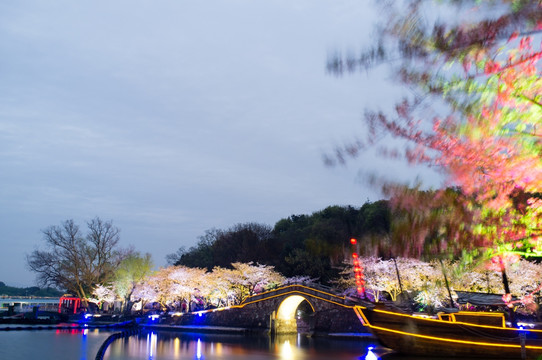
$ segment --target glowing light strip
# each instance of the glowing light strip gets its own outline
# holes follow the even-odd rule
[[[446,323],[450,324],[450,323],[470,326],[483,328],[503,330],[510,331],[517,331],[521,329],[513,328],[506,328],[495,326],[477,324],[462,322],[455,322],[445,321],[437,319],[423,318],[410,315],[406,314],[397,313],[379,309],[375,309],[371,311],[389,314],[396,316],[400,316],[404,317],[413,318],[418,320],[429,321],[440,323]],[[542,330],[525,330],[532,333],[542,333]]]
[[[342,304],[331,300],[320,297],[315,295],[309,294],[304,293],[297,290],[294,290],[289,292],[283,293],[276,295],[267,297],[263,299],[260,299],[249,302],[245,302],[241,304],[234,307],[243,307],[247,305],[277,297],[290,294],[298,294],[312,297],[324,301],[338,305],[347,308],[353,308],[353,306],[347,305]]]
[[[410,333],[398,330],[395,330],[373,325],[369,322],[361,309],[366,309],[365,307],[357,306],[354,309],[363,325],[372,329],[404,335],[432,340],[454,343],[467,344],[481,346],[488,346],[510,348],[521,348],[521,345],[507,344],[491,343],[471,341],[438,337],[433,336]],[[505,329],[498,327],[473,324],[456,322],[455,324],[474,326],[502,330],[511,330],[515,331],[518,329],[505,328]],[[414,318],[413,316],[405,314],[400,314],[382,310],[372,310],[372,311],[392,314],[394,315]],[[529,345],[525,345],[525,349],[542,350],[542,346]],[[443,322],[443,321],[431,319],[422,319],[429,321]],[[529,332],[535,332],[532,330],[526,330]]]
[[[388,332],[427,339],[455,343],[459,343],[472,345],[483,346],[503,347],[512,348],[521,348],[521,345],[492,343],[479,342],[463,340],[437,337],[404,332],[399,330],[395,330],[371,325],[367,325],[371,328]],[[542,350],[542,346],[525,345],[525,349]]]
[[[364,307],[359,306],[355,307],[357,308],[364,321],[361,322],[366,326],[371,326],[371,324],[370,323],[361,309],[367,309]]]
[[[354,309],[354,311],[356,315],[364,327],[365,326],[370,326],[370,324],[369,323],[360,309],[366,309],[365,307],[355,306]]]
[[[249,298],[263,295],[274,292],[291,287],[300,287],[331,296],[340,299],[344,300],[346,296],[340,296],[322,291],[317,289],[297,284],[292,284],[294,285],[289,285],[285,286],[272,290],[271,290],[254,295],[248,297],[245,299],[249,299]]]
[[[462,316],[460,315],[469,316],[482,316],[500,318],[502,322],[502,328],[506,328],[506,324],[504,316],[504,314],[500,313],[496,313],[482,312],[474,314],[468,312],[460,311],[459,312],[451,314],[451,322],[457,323],[461,323],[461,321],[457,321],[456,315]]]
[[[211,312],[227,310],[233,308],[242,308],[247,305],[289,294],[296,294],[308,296],[324,301],[338,305],[347,308],[354,308],[354,306],[344,304],[327,299],[308,293],[304,293],[299,290],[293,290],[288,292],[284,292],[276,295],[270,296],[264,298],[251,301],[247,301],[248,299],[259,296],[275,292],[279,290],[284,289],[291,287],[300,287],[331,296],[344,301],[346,297],[344,296],[342,297],[322,291],[302,285],[289,285],[277,289],[265,292],[260,293],[246,298],[244,302],[238,305],[234,305],[226,307],[221,308],[217,308],[209,310],[203,310],[195,312],[194,313],[202,314]],[[172,316],[180,316],[182,313],[176,313]],[[309,303],[312,308],[314,312],[314,307]]]
[[[296,296],[299,296],[304,299],[302,300],[298,303],[298,305],[303,301],[307,301],[307,302],[310,306],[313,312],[317,312],[316,311],[314,307],[311,303],[310,301],[309,301],[305,298],[299,295]],[[287,297],[286,299],[284,299],[281,303],[281,305],[288,299]],[[281,307],[280,305],[279,308]]]

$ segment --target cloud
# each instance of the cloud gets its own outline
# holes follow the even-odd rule
[[[20,245],[19,253],[0,256],[2,265],[15,269],[5,283],[29,280],[21,259],[40,242],[39,230],[71,218],[83,222],[97,216],[113,220],[122,230],[122,242],[152,253],[157,264],[181,245],[191,247],[205,230],[213,227],[226,228],[240,222],[256,221],[272,225],[282,217],[317,211],[329,205],[362,205],[368,197],[376,201],[378,192],[357,182],[358,165],[332,169],[324,167],[320,154],[353,137],[360,128],[363,105],[388,101],[389,91],[383,95],[377,90],[386,85],[377,79],[356,76],[339,79],[325,75],[326,51],[365,42],[370,28],[370,9],[354,1],[288,1],[258,2],[245,0],[200,2],[160,0],[150,2],[125,0],[83,2],[38,0],[0,3],[0,41],[4,55],[0,60],[0,155],[4,224],[5,234]]]

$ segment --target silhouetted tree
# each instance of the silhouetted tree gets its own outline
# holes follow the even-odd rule
[[[87,223],[88,232],[83,235],[78,225],[72,220],[67,220],[59,226],[52,226],[43,230],[45,245],[45,250],[36,250],[27,256],[27,264],[31,271],[36,272],[38,282],[43,285],[51,285],[74,293],[82,299],[86,299],[96,285],[100,283],[108,283],[113,277],[114,271],[122,258],[122,253],[118,247],[119,235],[120,230],[113,225],[112,221],[103,221],[97,217]]]

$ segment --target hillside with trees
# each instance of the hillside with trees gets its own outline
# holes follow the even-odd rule
[[[272,266],[286,277],[305,276],[318,279],[321,283],[327,283],[338,276],[343,267],[344,260],[349,259],[351,252],[349,240],[352,236],[367,241],[389,233],[391,217],[387,201],[382,200],[372,203],[368,202],[359,208],[348,206],[331,206],[310,215],[292,215],[277,222],[273,227],[255,223],[238,224],[226,230],[212,229],[199,238],[198,244],[188,249],[181,248],[174,254],[167,257],[170,264],[204,268],[210,270],[217,266],[229,267],[236,262],[253,262]]]
[[[4,283],[0,281],[0,296],[22,296],[45,297],[60,297],[64,293],[59,290],[50,287],[44,288],[40,288],[36,286],[22,288],[9,286]]]

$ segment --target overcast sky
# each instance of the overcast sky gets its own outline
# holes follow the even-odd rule
[[[367,154],[343,167],[328,168],[323,164],[322,156],[364,131],[361,119],[365,106],[388,107],[392,93],[383,79],[374,75],[358,74],[339,78],[326,74],[325,65],[329,52],[357,50],[371,41],[372,22],[377,16],[369,0],[285,0],[267,1],[245,0],[203,1],[165,0],[103,0],[82,2],[69,0],[23,0],[0,2],[0,163],[1,225],[0,281],[17,286],[34,285],[34,275],[25,268],[25,256],[43,243],[41,230],[71,218],[85,228],[85,222],[97,216],[121,228],[121,245],[151,253],[156,266],[166,265],[165,256],[183,246],[193,246],[208,228],[226,229],[238,223],[256,222],[270,225],[293,214],[309,214],[331,205],[359,205],[382,198],[378,191],[359,180],[358,171],[370,172],[378,169],[391,176],[405,176],[404,168]]]

